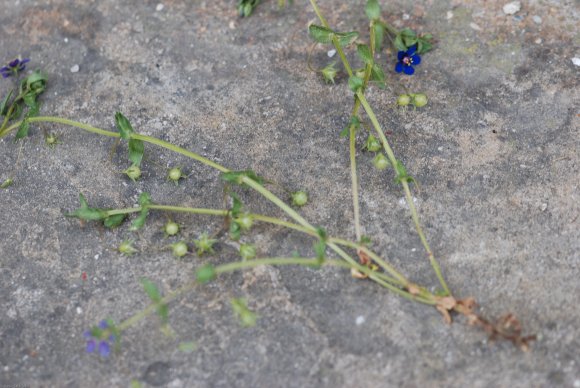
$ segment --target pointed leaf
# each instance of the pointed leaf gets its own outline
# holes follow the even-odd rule
[[[134,131],[129,121],[122,113],[118,112],[116,112],[115,116],[115,120],[117,128],[119,129],[120,135],[122,139],[129,140],[130,138],[130,134],[135,132]]]
[[[363,44],[358,44],[357,47],[357,53],[358,55],[365,64],[372,64],[373,62],[373,57],[370,49],[367,45]]]
[[[368,0],[366,5],[365,8],[365,12],[367,16],[370,20],[375,20],[380,18],[381,14],[380,6],[379,5],[378,0]]]
[[[350,31],[352,32],[336,33],[335,34],[341,46],[346,46],[352,43],[358,38],[359,34],[355,31]]]
[[[331,43],[335,32],[328,28],[319,25],[311,24],[309,27],[309,34],[316,42],[325,44],[327,43]]]
[[[105,227],[110,228],[114,228],[119,226],[123,222],[127,215],[123,214],[116,214],[105,218],[103,222]]]
[[[142,160],[144,152],[144,145],[143,141],[135,139],[130,139],[128,143],[129,155],[129,160],[135,165],[139,166]]]
[[[13,90],[10,90],[10,91],[3,100],[0,104],[0,116],[4,116],[8,113],[7,112],[9,109],[8,103],[13,93]]]

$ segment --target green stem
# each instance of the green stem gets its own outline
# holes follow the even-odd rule
[[[407,182],[403,182],[403,186],[405,191],[405,197],[411,212],[414,223],[422,243],[428,253],[430,263],[436,274],[441,285],[447,294],[451,293],[441,273],[440,267],[433,254],[421,228],[419,221],[417,212],[413,202]],[[387,156],[393,167],[397,166],[397,160],[391,147],[374,112],[368,103],[364,95],[364,88],[356,92],[356,99],[361,103],[382,143]],[[333,39],[333,43],[342,60],[344,67],[349,71],[350,65],[337,39]],[[311,5],[321,22],[326,28],[330,28],[320,11],[315,0],[310,0]],[[391,26],[385,23],[387,30]],[[351,70],[348,76],[352,76]],[[371,38],[373,34],[371,30]]]
[[[261,194],[276,205],[297,222],[310,234],[317,236],[316,229],[298,213],[288,205],[264,187],[248,177],[244,177],[243,182]],[[140,140],[166,148],[175,152],[191,158],[216,169],[222,172],[229,172],[227,168],[199,155],[172,144],[153,137],[131,133],[132,138]],[[75,121],[57,117],[44,116],[27,119],[31,122],[50,122],[62,124],[80,128],[92,133],[115,138],[119,138],[120,134],[116,132],[108,131]],[[404,285],[410,283],[404,277],[376,255],[373,255],[379,260],[376,262],[395,278],[399,280]],[[350,265],[356,265],[356,262],[349,255],[334,244],[329,243],[328,246],[347,261]],[[2,137],[20,125],[20,121],[7,128],[0,135]],[[169,206],[164,210],[185,211],[184,208]],[[137,207],[130,210],[125,210],[127,214],[136,211]],[[162,205],[150,205],[150,208],[158,207]],[[210,214],[204,209],[202,214]],[[217,215],[224,215],[222,212]]]
[[[214,268],[216,275],[268,265],[273,265],[277,266],[286,265],[298,265],[310,267],[316,265],[317,259],[313,258],[265,258],[250,260],[233,262],[221,265]],[[348,269],[353,268],[367,275],[377,283],[410,300],[429,305],[435,305],[436,301],[433,295],[416,296],[389,283],[383,280],[381,276],[368,268],[355,263],[352,265],[339,260],[326,259],[321,266],[331,266]],[[170,302],[179,296],[195,288],[199,283],[196,281],[192,281],[163,297],[160,301],[151,304],[138,313],[120,323],[117,327],[118,331],[123,331],[134,325],[143,319],[156,311],[159,306]]]

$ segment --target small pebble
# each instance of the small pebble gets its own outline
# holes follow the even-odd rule
[[[537,44],[541,44],[542,43],[542,39],[540,38],[539,38],[535,40],[536,45]]]
[[[580,58],[578,57],[574,57],[573,56],[572,61],[575,66],[580,66]]]
[[[452,11],[447,11],[446,17],[448,21],[449,20],[452,19],[454,15]]]
[[[365,317],[363,316],[358,316],[355,321],[356,325],[362,325],[365,321]]]
[[[68,38],[65,37],[64,40],[65,43],[68,43]]]
[[[333,50],[329,50],[327,53],[327,55],[330,59],[331,58],[336,54],[336,50],[335,49],[331,49]]]
[[[471,28],[477,31],[482,31],[482,28],[480,26],[473,22],[471,22],[470,25]]]
[[[540,207],[540,210],[543,212],[547,209],[548,205],[547,203],[542,203]]]
[[[158,5],[157,3],[156,10],[157,11],[162,11],[164,7],[165,6],[161,3],[159,3]]]
[[[408,20],[410,19],[410,15],[405,13],[405,14],[402,15],[402,19],[404,20]]]
[[[540,16],[536,15],[535,14],[532,18],[534,22],[534,23],[539,24],[543,23],[542,22],[542,18]]]
[[[519,1],[515,1],[505,4],[503,7],[503,12],[508,15],[512,15],[516,13],[521,10],[521,2]]]
[[[81,307],[77,307],[76,309],[76,313],[79,315],[81,315],[83,311]]]
[[[76,73],[79,72],[80,68],[78,64],[73,65],[70,69],[70,70],[72,73]]]

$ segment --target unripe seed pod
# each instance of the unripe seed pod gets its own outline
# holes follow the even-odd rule
[[[302,191],[298,191],[292,194],[292,203],[296,206],[304,206],[308,201],[308,196],[306,192]]]
[[[254,245],[250,244],[242,244],[240,247],[240,253],[241,257],[245,260],[250,260],[255,258],[256,256],[256,249]]]
[[[378,154],[377,154],[373,160],[374,165],[377,169],[382,170],[386,169],[390,164],[388,160],[384,154],[380,153]]]
[[[172,249],[172,252],[175,257],[181,257],[185,256],[188,252],[188,248],[186,243],[182,242],[178,242],[171,245]]]
[[[413,103],[416,107],[420,107],[419,108],[424,106],[427,105],[428,101],[428,99],[426,95],[422,93],[418,93],[420,94],[414,94],[413,99]]]
[[[177,167],[176,167],[169,169],[167,178],[177,184],[180,178],[181,179],[183,177],[181,169]]]
[[[243,215],[235,219],[235,223],[239,225],[239,227],[243,230],[248,230],[252,227],[253,221],[252,217],[246,214]]]
[[[174,236],[175,235],[179,232],[180,228],[178,224],[176,222],[172,221],[168,221],[165,225],[164,227],[164,231],[166,235],[170,236]]]
[[[378,139],[376,139],[371,133],[367,139],[366,146],[366,147],[368,151],[375,152],[379,151],[381,148],[381,144]]]
[[[411,102],[411,98],[409,95],[405,94],[400,94],[402,95],[398,96],[396,103],[400,106],[406,106],[410,104]]]
[[[136,165],[131,165],[129,168],[124,171],[124,172],[131,180],[136,181],[141,175],[141,169]]]

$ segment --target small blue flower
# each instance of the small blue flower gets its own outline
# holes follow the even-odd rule
[[[107,320],[102,320],[93,330],[84,332],[84,337],[87,339],[86,348],[87,353],[93,353],[98,349],[99,354],[103,357],[108,357],[111,352],[111,344],[115,342],[116,337],[112,334],[110,334],[108,340],[101,339],[97,333],[100,331],[105,331],[109,329],[109,324]]]
[[[414,74],[415,70],[414,70],[413,66],[417,65],[421,63],[421,57],[416,53],[417,49],[417,44],[404,51],[398,51],[398,62],[395,67],[395,71],[398,73],[404,72],[405,74],[410,75]]]
[[[0,74],[1,72],[3,78],[7,78],[13,75],[17,75],[20,72],[24,71],[26,67],[26,63],[30,61],[28,58],[24,59],[17,58],[7,63],[7,65],[1,68],[0,69]]]

